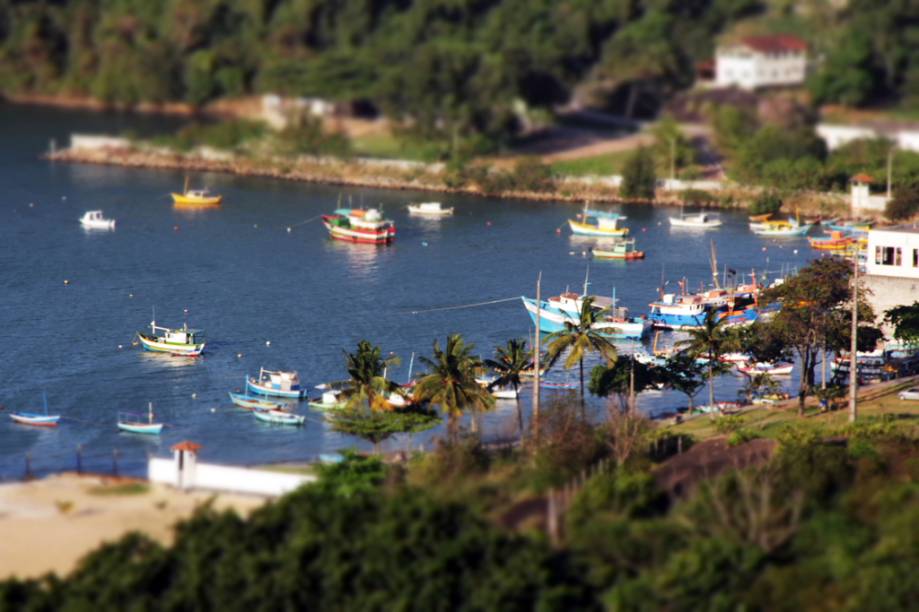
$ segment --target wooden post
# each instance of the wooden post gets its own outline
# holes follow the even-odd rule
[[[113,476],[118,476],[118,456],[119,452],[117,449],[113,449],[112,454],[112,470]]]
[[[82,445],[78,444],[76,448],[76,470],[78,474],[82,474]]]
[[[31,461],[31,453],[26,451],[25,456],[25,467],[24,480],[26,481],[31,480],[33,476],[32,472]]]
[[[853,251],[853,274],[851,320],[850,359],[850,382],[849,415],[848,419],[850,423],[854,423],[857,419],[857,388],[858,384],[857,369],[857,333],[858,323],[857,319],[858,297],[858,248]]]

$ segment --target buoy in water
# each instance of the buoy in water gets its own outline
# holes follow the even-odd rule
[[[64,285],[69,285],[70,283],[69,279],[64,279]]]
[[[561,228],[556,228],[555,233],[557,234],[561,234]]]
[[[30,207],[28,208],[34,208],[34,203],[32,202],[30,202],[28,206]]]
[[[213,406],[210,410],[211,413],[216,413],[216,408],[213,408]]]
[[[193,399],[196,399],[197,397],[196,391],[195,393],[194,391],[191,395],[192,400]]]
[[[181,230],[180,229],[179,225],[174,225],[173,229],[177,232]]]
[[[492,226],[492,222],[489,220],[487,221],[486,222],[486,227],[490,227]]]
[[[292,229],[290,226],[288,226],[286,231],[288,232],[286,233],[291,233]]]
[[[135,297],[134,296],[134,294],[133,293],[129,293],[128,297],[131,298]]]
[[[123,345],[121,344],[119,344],[117,348],[119,349],[117,350],[121,350],[123,349]]]
[[[270,340],[266,340],[265,345],[266,347],[271,346],[271,342]]]
[[[427,247],[429,245],[427,241],[422,241],[421,244],[423,247]]]
[[[258,224],[253,224],[253,228],[257,229],[258,228]]]
[[[793,254],[797,255],[798,253],[798,249],[794,249],[793,252]]]
[[[243,357],[243,354],[241,353],[237,353],[237,355],[236,355],[238,359]]]

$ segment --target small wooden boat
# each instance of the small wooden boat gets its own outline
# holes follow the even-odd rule
[[[229,392],[229,396],[231,401],[234,405],[247,410],[282,410],[286,407],[284,403],[251,396],[241,393]]]
[[[376,209],[351,209],[341,208],[335,210],[334,214],[322,216],[323,223],[332,238],[348,242],[370,244],[388,244],[394,240],[396,235],[396,227],[393,221],[388,219],[383,219],[381,212]]]
[[[425,202],[421,203],[416,203],[407,205],[408,212],[412,215],[429,216],[434,217],[451,216],[454,212],[454,207],[442,207],[441,202]]]
[[[144,349],[148,351],[169,353],[173,355],[195,357],[199,356],[203,353],[205,346],[203,330],[189,329],[186,322],[182,328],[175,329],[157,326],[154,319],[150,324],[151,330],[150,335],[139,331],[137,335]]]
[[[518,399],[519,395],[518,390],[512,387],[496,387],[491,390],[491,395],[497,399],[514,400]]]
[[[753,233],[763,236],[776,237],[786,237],[805,236],[810,230],[813,225],[806,223],[802,224],[793,219],[788,220],[768,221],[761,223],[750,223],[750,228]]]
[[[832,230],[828,236],[814,237],[808,237],[808,241],[811,247],[817,250],[828,251],[837,251],[846,250],[853,247],[857,243],[857,239],[848,233],[836,230]]]
[[[295,399],[305,398],[306,390],[301,387],[299,376],[296,371],[272,371],[260,368],[258,377],[247,377],[246,382],[247,390],[257,394]]]
[[[182,193],[170,193],[175,206],[201,207],[218,206],[222,203],[222,195],[211,194],[207,189],[190,190],[188,187],[188,178],[186,177],[184,188]]]
[[[773,376],[791,375],[793,370],[794,364],[790,363],[766,363],[760,362],[751,364],[738,366],[737,370],[742,373],[751,376],[758,374],[767,374]]]
[[[101,210],[93,210],[91,211],[86,211],[79,221],[84,228],[89,229],[93,229],[110,230],[115,228],[115,219],[106,219]]]
[[[670,226],[675,227],[695,229],[707,229],[721,227],[722,221],[719,217],[704,213],[698,213],[700,214],[682,215],[679,217],[669,217]]]
[[[46,394],[43,394],[44,412],[42,413],[23,411],[19,411],[10,413],[10,418],[15,422],[24,425],[39,427],[56,427],[60,419],[60,415],[52,415],[48,414]]]
[[[163,423],[155,423],[152,403],[148,403],[148,410],[147,419],[145,420],[134,415],[124,413],[118,415],[117,428],[125,432],[152,435],[159,435],[164,427]]]
[[[645,258],[645,252],[636,248],[635,239],[621,240],[614,243],[609,249],[601,249],[595,248],[591,251],[594,258],[599,259],[628,260],[636,260]]]
[[[628,227],[618,227],[619,217],[595,217],[596,223],[591,223],[573,220],[573,219],[568,220],[569,226],[574,235],[578,235],[604,237],[619,237],[627,235],[629,231]]]
[[[754,215],[749,216],[749,221],[752,223],[763,223],[769,220],[773,213],[764,213],[766,214]]]
[[[579,387],[577,384],[569,382],[549,381],[540,380],[540,386],[547,389],[570,390],[575,390]]]
[[[256,419],[267,423],[289,425],[300,426],[305,423],[305,416],[299,415],[284,411],[276,410],[255,410],[253,413]]]
[[[308,405],[313,408],[321,410],[338,410],[342,409],[347,405],[347,401],[341,397],[341,393],[337,390],[330,390],[323,393],[321,397],[308,402]]]

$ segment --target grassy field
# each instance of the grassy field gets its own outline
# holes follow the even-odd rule
[[[911,437],[919,437],[919,402],[899,400],[896,392],[917,383],[915,377],[885,387],[882,394],[870,388],[863,389],[861,394],[865,399],[859,401],[858,407],[859,419],[854,428],[849,425],[847,408],[822,413],[816,406],[808,406],[804,417],[798,416],[796,407],[771,408],[767,407],[753,408],[731,418],[732,425],[760,437],[775,438],[787,431],[789,427],[819,430],[825,435],[846,435],[858,428],[883,427]],[[683,424],[668,426],[673,433],[689,434],[698,440],[702,440],[724,434],[724,427],[718,425],[718,417],[702,416],[686,420]]]
[[[395,135],[383,133],[376,133],[353,137],[351,141],[354,152],[357,156],[387,159],[400,159],[427,162],[437,161],[441,149],[437,143],[425,142],[402,138]]]
[[[620,172],[624,161],[631,152],[627,151],[553,162],[551,166],[552,172],[557,175],[567,176],[606,175],[616,174]]]

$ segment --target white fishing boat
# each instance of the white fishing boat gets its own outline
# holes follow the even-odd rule
[[[449,216],[454,214],[454,207],[443,207],[440,202],[423,202],[421,203],[414,203],[407,206],[408,211],[411,215],[415,215],[436,217]]]
[[[497,399],[508,400],[514,400],[518,399],[519,395],[518,390],[512,387],[496,387],[491,390],[491,395]]]
[[[720,217],[706,213],[697,213],[699,214],[683,215],[679,217],[669,217],[669,222],[672,227],[700,229],[708,229],[720,227],[723,223]]]
[[[196,357],[202,354],[206,345],[203,338],[204,332],[200,330],[190,329],[185,322],[182,328],[175,329],[157,326],[154,319],[150,324],[152,334],[147,334],[139,331],[137,335],[144,349],[148,351],[168,353],[174,355]]]
[[[103,216],[103,211],[99,210],[92,210],[90,211],[86,211],[79,221],[83,228],[90,229],[110,230],[115,228],[116,221],[113,219],[108,219]]]
[[[773,376],[781,376],[790,375],[793,370],[794,364],[790,363],[772,363],[759,362],[746,365],[738,365],[737,370],[742,373],[751,376],[758,374],[767,374]]]
[[[253,413],[257,420],[269,423],[276,424],[300,426],[305,423],[305,417],[303,416],[280,410],[255,410]]]
[[[164,427],[164,423],[154,422],[154,415],[152,402],[148,404],[148,411],[145,419],[140,416],[127,413],[123,413],[119,414],[117,424],[118,429],[130,433],[134,433],[150,435],[159,435]]]
[[[271,371],[260,367],[259,376],[247,378],[247,389],[252,392],[263,395],[300,399],[305,396],[306,390],[301,387],[299,376],[296,371]]]

